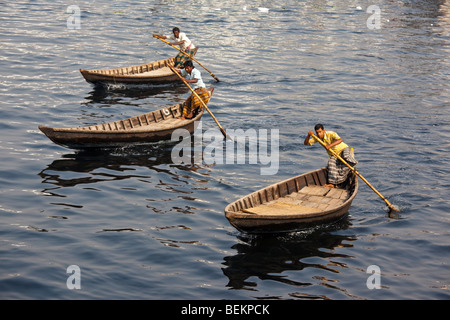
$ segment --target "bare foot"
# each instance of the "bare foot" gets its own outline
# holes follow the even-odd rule
[[[332,184],[325,184],[324,187],[327,187],[334,188],[336,187]]]

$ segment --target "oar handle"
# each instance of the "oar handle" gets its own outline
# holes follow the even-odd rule
[[[331,149],[327,149],[325,143],[315,135],[313,133],[311,136],[322,145],[325,149],[329,151],[337,158],[347,166],[365,182],[375,193],[383,199],[391,210],[396,211],[400,211],[392,205],[388,200],[371,185],[355,168],[351,166],[339,155]]]
[[[227,135],[225,131],[220,124],[216,118],[209,109],[205,103],[199,96],[192,88],[182,76],[170,65],[168,65],[171,70],[181,79],[190,90],[197,98],[202,104],[203,106],[208,112],[214,120],[218,126],[220,130],[225,138],[227,137]]]
[[[191,55],[177,47],[173,45],[169,42],[162,38],[156,35],[154,35],[152,36],[168,44],[176,49],[186,55],[190,58],[192,59],[193,57]]]
[[[216,76],[209,70],[205,67],[192,56],[186,52],[177,47],[173,45],[169,42],[164,39],[161,38],[161,37],[154,35],[152,36],[168,44],[176,49],[182,53],[186,55],[191,59],[198,63],[201,66],[207,71],[208,71],[213,78],[218,82],[220,81],[217,76]]]

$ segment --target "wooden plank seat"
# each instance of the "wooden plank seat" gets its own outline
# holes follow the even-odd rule
[[[254,214],[266,215],[283,214],[303,214],[330,210],[343,204],[349,195],[347,190],[320,186],[307,186],[302,188],[299,192],[293,192],[285,197],[270,201],[258,206],[251,208],[243,209],[242,212]]]

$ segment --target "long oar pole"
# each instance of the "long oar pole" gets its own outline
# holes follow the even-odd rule
[[[208,112],[214,120],[218,126],[225,138],[227,137],[227,134],[211,111],[209,109],[205,103],[199,96],[186,81],[171,65],[168,65],[171,70],[183,81],[190,90],[197,98],[202,104],[203,106]]]
[[[208,71],[213,78],[218,82],[220,81],[212,72],[205,67],[192,56],[190,55],[186,52],[173,45],[164,39],[161,38],[155,35],[152,36],[168,44],[178,50],[182,53],[186,55],[191,59],[198,63],[201,66],[207,71]]]
[[[381,194],[353,167],[349,165],[346,161],[332,150],[328,149],[332,154],[347,166],[365,182],[375,193],[383,199],[391,210],[397,212],[400,211],[396,208]],[[313,137],[326,149],[326,144],[316,136],[313,133],[312,136]]]

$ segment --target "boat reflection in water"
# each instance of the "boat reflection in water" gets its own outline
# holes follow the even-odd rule
[[[346,260],[353,258],[351,255],[343,254],[342,251],[353,246],[352,242],[357,240],[356,236],[335,234],[335,231],[347,229],[352,225],[347,216],[338,222],[314,228],[308,230],[280,235],[258,235],[240,234],[238,237],[240,241],[232,247],[238,253],[224,258],[222,271],[229,279],[227,286],[231,289],[242,289],[258,292],[258,285],[262,286],[262,281],[269,280],[292,286],[296,289],[286,296],[286,288],[278,295],[274,292],[273,296],[264,298],[277,299],[295,298],[312,299],[328,299],[328,297],[310,292],[315,292],[312,287],[317,285],[330,287],[334,286],[339,291],[339,273],[346,268]],[[318,277],[317,268],[321,270],[322,277]]]

